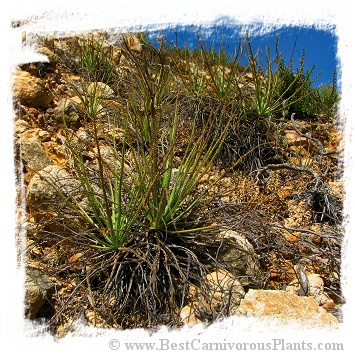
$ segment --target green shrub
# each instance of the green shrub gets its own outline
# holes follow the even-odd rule
[[[288,113],[297,105],[302,107],[312,96],[313,90],[311,87],[316,79],[310,80],[315,67],[303,73],[305,52],[299,60],[299,70],[294,74],[293,67],[293,58],[291,57],[287,65],[282,54],[279,50],[278,45],[278,38],[276,38],[275,48],[276,54],[275,58],[271,57],[270,47],[266,47],[266,68],[261,66],[262,61],[253,51],[248,35],[246,35],[246,45],[249,67],[252,73],[252,80],[255,89],[254,96],[254,108],[259,116],[274,117]]]

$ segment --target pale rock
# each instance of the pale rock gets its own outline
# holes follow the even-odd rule
[[[55,165],[49,165],[34,175],[30,181],[27,189],[26,198],[30,207],[35,207],[36,209],[53,211],[58,206],[58,202],[62,202],[64,205],[63,197],[78,196],[78,195],[82,186],[79,180],[77,180],[63,168]]]
[[[295,279],[289,283],[285,290],[285,291],[296,294],[297,296],[300,288],[300,286],[299,281],[296,279]]]
[[[28,185],[26,194],[26,198],[31,214],[34,218],[46,218],[46,223],[49,224],[48,229],[54,231],[66,229],[57,220],[53,220],[52,217],[56,217],[58,212],[70,208],[68,201],[74,206],[73,210],[78,209],[90,212],[92,207],[83,186],[82,182],[75,178],[62,167],[55,165],[50,165],[33,176]],[[96,184],[92,183],[93,194],[102,197],[102,190]],[[84,218],[77,217],[78,220],[83,219],[85,222]]]
[[[19,119],[20,120],[16,120],[14,124],[14,133],[17,134],[21,134],[27,130],[28,130],[29,126],[29,122],[28,124],[25,120]]]
[[[236,312],[238,307],[241,300],[244,296],[245,292],[243,287],[239,280],[233,275],[225,270],[221,269],[206,275],[205,279],[207,283],[205,288],[209,290],[204,290],[203,303],[207,305],[214,313],[233,314]]]
[[[308,290],[307,295],[314,297],[315,301],[322,307],[327,310],[331,310],[335,307],[335,303],[324,291],[324,284],[323,280],[319,274],[314,273],[307,275],[308,285]],[[286,288],[286,291],[291,292],[297,294],[300,287],[300,285],[297,279],[292,280]]]
[[[98,98],[110,99],[114,99],[115,98],[115,94],[113,90],[106,84],[102,82],[92,82],[88,87],[88,94],[89,94]]]
[[[183,323],[188,326],[191,327],[197,324],[202,323],[202,321],[196,317],[195,312],[195,305],[191,303],[192,304],[187,305],[182,309],[180,313],[180,317]]]
[[[325,309],[329,311],[335,308],[335,302],[325,293],[323,293],[315,297],[315,299],[319,305],[320,306]]]
[[[107,167],[107,174],[112,176],[112,173],[120,169],[122,163],[122,159],[121,154],[115,151],[113,147],[105,145],[101,145],[100,148],[100,154],[102,161],[106,170]],[[90,164],[90,168],[95,171],[99,171],[98,150],[96,147],[92,151],[95,158]],[[128,180],[132,177],[133,173],[129,165],[123,162],[124,167],[123,171],[126,179]]]
[[[47,154],[50,158],[51,159],[53,164],[60,166],[65,166],[66,162],[69,160],[69,156],[70,156],[67,149],[64,145],[60,144],[59,145],[56,141],[50,140],[52,141],[46,141],[42,143],[43,146]]]
[[[308,282],[308,295],[316,297],[324,293],[324,284],[323,280],[320,276],[319,274],[309,274],[308,276],[307,274]]]
[[[309,148],[310,142],[308,139],[300,135],[293,129],[289,130],[285,130],[285,138],[289,146],[297,147],[301,147],[307,150]]]
[[[37,172],[42,169],[51,164],[51,160],[47,154],[42,144],[38,139],[37,136],[24,135],[28,133],[24,133],[19,139],[21,152],[21,158],[24,160],[27,171]]]
[[[44,82],[40,79],[36,77],[25,71],[18,70],[15,75],[14,79],[13,88],[14,95],[19,99],[21,104],[27,105],[31,107],[38,108],[43,108],[45,109],[50,107],[53,100],[53,96],[50,92],[45,86]]]
[[[338,327],[338,320],[334,316],[318,305],[317,301],[312,297],[302,296],[298,296],[291,292],[276,290],[256,290],[250,289],[242,300],[238,309],[238,315],[263,319],[275,319],[284,324],[300,323],[306,327],[312,327],[316,328],[328,326],[334,327]]]
[[[70,128],[80,128],[80,121],[83,111],[80,100],[78,97],[68,99],[64,98],[59,101],[57,105],[53,110],[53,114],[56,121],[61,124],[65,121],[66,125]]]
[[[78,108],[80,108],[81,107],[83,103],[82,99],[78,96],[75,95],[71,97],[70,96],[69,101]]]
[[[25,298],[24,302],[25,308],[25,316],[28,318],[35,318],[42,308],[46,302],[50,300],[53,294],[54,290],[54,284],[44,273],[37,269],[31,268],[26,268],[25,293]]]
[[[309,295],[314,297],[318,304],[322,307],[327,310],[331,310],[335,307],[335,303],[334,302],[324,291],[324,282],[320,275],[318,274],[310,274],[309,276],[308,274],[309,292],[308,290]]]
[[[249,277],[255,277],[257,280],[261,278],[261,272],[257,256],[251,244],[244,235],[232,230],[221,230],[217,237],[218,240],[222,243],[217,255],[215,258],[220,262],[227,265],[229,270],[234,274],[240,276],[240,279],[243,284],[247,282]],[[226,244],[222,244],[225,240]]]
[[[110,146],[104,145],[100,146],[99,146],[101,158],[112,165],[114,164],[114,163],[117,159],[117,152],[115,152],[114,148]],[[93,150],[93,153],[94,151],[96,157],[98,157],[98,151],[99,151],[97,147],[96,146]]]
[[[41,142],[43,142],[50,141],[51,139],[51,135],[48,131],[44,130],[41,130],[38,132],[38,136]]]
[[[76,137],[80,142],[81,144],[85,145],[89,145],[91,143],[92,139],[92,138],[82,126],[81,129],[80,127],[76,133]]]

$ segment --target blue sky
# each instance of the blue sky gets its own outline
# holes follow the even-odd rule
[[[305,51],[305,63],[304,70],[311,69],[313,65],[316,65],[312,78],[322,72],[314,84],[316,86],[323,84],[331,84],[334,70],[338,67],[337,56],[337,39],[334,28],[325,29],[318,29],[313,26],[304,27],[288,26],[273,29],[272,27],[265,28],[261,25],[257,24],[253,24],[248,27],[229,24],[225,20],[217,21],[208,27],[186,26],[179,26],[172,28],[166,28],[163,35],[168,39],[177,42],[178,46],[182,46],[186,44],[191,48],[197,47],[196,31],[205,39],[208,46],[213,42],[217,49],[222,37],[225,46],[232,54],[235,48],[248,30],[254,53],[259,47],[262,54],[265,53],[266,46],[269,46],[272,54],[275,46],[275,39],[277,34],[279,37],[279,50],[284,53],[284,57],[287,61],[292,54],[292,50],[295,45],[295,50],[293,54],[294,68],[298,69],[299,61],[304,49]],[[161,30],[150,32],[150,38],[154,39],[157,35],[161,34]]]

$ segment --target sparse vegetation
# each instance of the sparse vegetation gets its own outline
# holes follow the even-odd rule
[[[120,43],[110,44],[103,34],[91,34],[68,39],[41,39],[40,43],[54,53],[58,59],[56,71],[49,73],[55,80],[58,99],[67,99],[75,109],[80,123],[74,128],[63,111],[61,120],[55,120],[50,111],[45,112],[43,128],[54,133],[61,132],[60,139],[67,152],[64,168],[80,184],[74,194],[68,194],[61,182],[37,172],[60,199],[49,207],[29,204],[28,209],[33,227],[29,232],[28,258],[38,260],[47,273],[65,285],[69,280],[64,295],[56,298],[56,308],[49,322],[55,327],[75,319],[84,309],[92,309],[96,320],[109,327],[128,328],[137,326],[152,327],[162,324],[176,326],[180,324],[179,312],[186,302],[191,284],[200,284],[202,295],[207,299],[211,286],[203,279],[207,273],[220,268],[232,269],[218,252],[234,248],[232,239],[216,240],[221,229],[232,229],[245,233],[257,253],[262,272],[258,277],[249,277],[245,287],[252,286],[274,288],[291,278],[293,265],[303,260],[306,267],[324,275],[328,289],[337,298],[341,295],[339,280],[341,236],[341,202],[331,190],[329,184],[338,174],[338,151],[324,152],[332,139],[328,137],[317,137],[320,125],[332,127],[334,108],[339,98],[335,85],[312,89],[311,75],[315,69],[304,72],[302,55],[298,72],[294,74],[292,60],[286,65],[276,42],[277,56],[273,59],[266,50],[267,65],[263,68],[247,37],[232,57],[222,49],[218,52],[199,41],[199,49],[176,48],[162,39],[157,47],[147,42],[143,33],[134,38],[142,47],[133,47],[130,35],[122,37]],[[311,214],[307,221],[287,223],[299,201],[303,202]],[[307,141],[308,148],[290,146],[285,137],[285,129],[292,129]],[[303,132],[291,116],[295,111],[297,119],[304,118],[309,131]],[[53,257],[43,253],[49,247],[57,247],[60,252]],[[81,138],[78,128],[82,127],[91,139],[87,142]],[[213,311],[210,320],[226,315],[226,311]],[[287,237],[291,234],[298,236],[296,245]],[[248,60],[248,66],[241,65],[244,55]]]

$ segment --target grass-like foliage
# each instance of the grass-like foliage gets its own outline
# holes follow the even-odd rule
[[[189,235],[202,231],[210,231],[214,226],[207,222],[197,224],[198,210],[208,199],[208,187],[202,191],[197,188],[199,181],[212,164],[219,151],[228,128],[228,122],[223,122],[223,127],[218,127],[213,116],[204,120],[202,127],[196,112],[189,120],[189,126],[184,153],[178,160],[177,155],[181,142],[177,140],[181,126],[182,113],[179,92],[172,83],[166,56],[146,42],[142,52],[137,54],[124,38],[120,52],[123,59],[120,63],[115,62],[113,48],[107,50],[103,43],[90,39],[78,40],[81,81],[68,80],[68,86],[75,95],[77,107],[92,139],[91,145],[94,156],[89,164],[84,153],[86,149],[79,136],[67,124],[63,112],[63,137],[70,159],[69,171],[80,184],[77,195],[67,195],[60,181],[46,180],[65,205],[51,205],[58,208],[53,219],[60,234],[54,234],[55,238],[67,242],[83,255],[83,261],[90,265],[90,274],[82,279],[91,291],[91,302],[95,308],[101,303],[105,308],[101,313],[106,319],[124,326],[132,324],[129,320],[134,316],[136,325],[148,325],[174,321],[187,293],[189,283],[201,280],[207,269],[201,261],[203,247]],[[131,68],[122,79],[123,83],[115,82],[116,88],[124,87],[124,91],[113,100],[122,110],[108,111],[104,80],[108,84],[115,75],[101,63],[116,63],[116,70]],[[97,286],[97,280],[102,279],[102,274],[106,275],[105,284]],[[107,135],[103,136],[100,130],[106,130]],[[102,50],[105,54],[104,60],[100,54]],[[209,260],[207,252],[204,259]]]
[[[74,170],[77,177],[81,183],[81,187],[87,203],[87,206],[83,208],[81,202],[76,201],[68,203],[77,216],[80,217],[81,227],[87,239],[87,243],[96,248],[111,249],[116,249],[122,246],[128,239],[133,225],[135,224],[144,203],[144,198],[140,196],[140,192],[134,187],[129,186],[126,180],[127,176],[125,160],[125,153],[126,139],[124,135],[121,149],[118,150],[116,144],[116,138],[113,138],[112,155],[111,163],[107,163],[103,157],[101,152],[100,145],[96,145],[97,151],[97,167],[94,171],[86,166],[82,153],[82,146],[79,140],[74,140],[67,127],[66,130],[66,137],[71,155]],[[94,123],[94,139],[98,144],[97,128]],[[87,207],[90,208],[88,212]]]
[[[178,167],[174,166],[174,161],[177,150],[177,132],[179,128],[179,92],[175,92],[173,100],[170,93],[175,89],[171,84],[171,72],[162,49],[158,50],[145,43],[149,50],[148,54],[143,53],[138,57],[129,47],[127,42],[123,48],[123,55],[132,62],[135,69],[132,81],[133,85],[133,97],[127,98],[127,119],[132,125],[131,132],[135,133],[132,138],[131,153],[137,172],[135,183],[143,195],[147,200],[143,209],[144,215],[149,221],[151,229],[170,233],[184,229],[179,223],[206,198],[206,192],[196,193],[196,188],[202,176],[212,163],[222,144],[230,123],[224,123],[224,128],[218,128],[211,117],[207,119],[203,129],[197,135],[197,115],[199,108],[190,120],[191,129],[186,138],[187,145],[184,154]],[[137,105],[134,98],[140,98],[141,110]],[[173,101],[173,105],[169,105],[169,101]]]
[[[304,66],[305,52],[299,60],[299,68],[295,74],[293,70],[293,58],[291,57],[287,65],[282,54],[279,50],[278,45],[278,38],[276,38],[275,50],[276,54],[275,58],[272,58],[269,46],[266,49],[266,67],[261,67],[262,59],[253,51],[251,43],[247,35],[246,38],[246,45],[249,67],[252,74],[252,82],[255,88],[254,97],[254,106],[256,111],[259,116],[271,116],[281,112],[287,112],[297,103],[307,98],[312,91],[311,87],[317,78],[311,79],[315,66],[304,74]]]
[[[82,38],[77,38],[79,52],[80,66],[80,71],[84,79],[91,81],[109,82],[113,79],[115,71],[115,66],[113,54],[113,48],[106,42],[104,37],[97,37],[92,34]]]
[[[50,239],[71,247],[70,253],[80,252],[79,261],[65,265],[58,263],[56,274],[62,274],[80,263],[84,267],[78,275],[80,283],[70,295],[71,299],[81,286],[86,286],[89,305],[113,326],[149,326],[180,321],[178,315],[186,300],[189,284],[200,282],[202,295],[209,290],[202,281],[210,266],[221,266],[216,256],[224,243],[209,239],[211,232],[215,234],[218,224],[211,215],[205,215],[213,208],[210,190],[226,173],[234,170],[238,162],[252,153],[257,152],[248,168],[275,160],[276,153],[283,154],[275,119],[284,119],[289,110],[302,107],[302,113],[311,115],[310,108],[317,108],[317,113],[331,113],[338,97],[334,87],[311,88],[313,68],[304,73],[304,55],[300,61],[300,69],[294,74],[292,60],[286,65],[276,43],[276,59],[272,58],[268,48],[266,52],[266,67],[262,66],[247,37],[232,57],[223,49],[207,48],[200,39],[198,49],[191,51],[186,48],[179,49],[163,41],[156,47],[147,42],[143,33],[138,47],[134,47],[124,35],[117,46],[108,43],[104,36],[92,35],[74,38],[71,51],[65,52],[58,41],[46,40],[45,44],[57,54],[59,67],[65,72],[70,100],[78,111],[83,125],[90,138],[90,143],[83,141],[63,115],[62,126],[63,140],[69,157],[66,169],[79,184],[76,194],[68,195],[61,182],[44,178],[62,202],[51,206],[51,224],[44,220],[39,221],[46,241]],[[216,173],[212,183],[200,186],[201,179],[213,166]],[[248,65],[241,66],[243,55],[248,59]],[[71,304],[66,302],[62,310]]]

